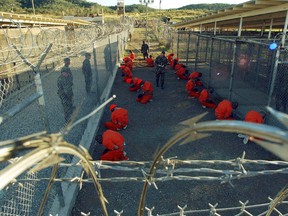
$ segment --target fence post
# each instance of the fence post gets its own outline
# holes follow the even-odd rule
[[[278,64],[279,62],[280,50],[280,46],[278,46],[276,53],[275,61],[272,75],[272,79],[271,83],[270,88],[268,99],[268,102],[267,106],[270,106],[271,105],[272,97],[272,96],[274,89],[277,73]]]
[[[97,62],[97,56],[96,47],[95,43],[97,42],[94,42],[93,45],[93,58],[94,62],[95,76],[95,85],[96,85],[95,87],[97,103],[95,104],[100,103],[100,98],[99,83],[98,71]]]
[[[254,85],[254,88],[257,88],[258,83],[259,79],[259,74],[260,64],[261,54],[261,50],[262,46],[261,45],[257,45],[259,46],[258,48],[257,55],[257,59],[256,70],[255,68],[257,76],[256,77]]]
[[[187,43],[186,57],[186,66],[188,66],[189,50],[190,44],[190,32],[189,30],[188,37],[188,43],[187,41],[188,45]]]
[[[207,60],[208,53],[209,43],[208,45],[209,41],[209,38],[206,38],[206,44],[205,57],[205,63]]]
[[[232,97],[233,83],[234,73],[235,67],[236,53],[237,47],[237,43],[235,40],[235,43],[233,47],[233,57],[231,69],[230,80],[229,90],[229,94],[228,98],[231,102]]]
[[[43,90],[43,88],[41,78],[39,70],[35,76],[34,75],[35,86],[36,84],[36,89],[37,93],[41,94],[42,95],[38,100],[39,109],[42,119],[44,123],[44,125],[48,133],[51,131],[48,118],[47,113],[45,109],[46,106],[45,101]]]
[[[39,95],[41,95],[38,99],[39,111],[45,127],[48,133],[51,131],[48,118],[47,113],[45,109],[46,106],[44,97],[42,83],[40,73],[40,66],[46,57],[50,50],[52,46],[52,43],[50,43],[45,50],[41,55],[40,60],[38,61],[36,66],[35,66],[26,59],[20,51],[14,44],[13,47],[22,59],[26,65],[27,65],[35,72],[34,81],[36,86],[36,90]]]
[[[118,33],[117,36],[117,64],[121,61],[120,56],[121,56],[120,49],[120,44],[121,40],[119,40],[120,35]]]
[[[110,72],[112,76],[113,74],[112,60],[112,56],[111,43],[111,37],[109,34],[108,38],[109,46],[109,52],[110,60],[109,64],[110,62],[110,66],[109,69],[110,67]]]
[[[177,45],[177,50],[176,55],[179,59],[179,41],[180,35],[178,30],[178,34]]]
[[[197,62],[198,58],[199,54],[198,56],[199,48],[199,39],[200,41],[199,37],[200,38],[198,34],[196,41],[196,46],[195,61],[195,70],[197,70]]]
[[[211,76],[212,70],[213,58],[213,54],[214,38],[212,37],[210,37],[211,43],[210,53],[209,56],[210,54],[209,68],[209,72],[208,83],[208,87],[211,87]]]

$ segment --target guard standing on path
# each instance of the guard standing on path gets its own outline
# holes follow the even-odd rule
[[[91,89],[92,74],[90,61],[91,57],[91,54],[89,53],[85,53],[85,60],[83,62],[82,67],[82,71],[84,75],[85,79],[85,84],[87,94],[88,93],[90,93]]]
[[[69,58],[65,58],[64,61],[64,67],[62,67],[60,76],[58,77],[57,81],[57,85],[58,89],[57,94],[59,95],[63,108],[64,112],[65,120],[67,123],[69,121],[74,109],[73,104],[73,88],[72,90],[73,82],[73,76],[69,67],[70,63],[70,59]]]
[[[144,43],[146,42],[144,40],[143,43],[141,47],[141,52],[143,55],[145,61],[145,57],[148,58],[149,48],[148,44]]]
[[[161,76],[161,88],[164,89],[164,84],[165,72],[165,68],[168,63],[168,61],[165,55],[165,51],[162,51],[160,55],[155,59],[156,69],[156,86],[159,87],[159,80]]]

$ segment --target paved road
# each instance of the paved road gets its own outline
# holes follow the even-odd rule
[[[154,87],[154,95],[153,102],[145,105],[140,104],[135,101],[136,93],[128,91],[128,85],[122,81],[120,72],[118,72],[112,92],[117,95],[116,104],[129,110],[130,121],[127,130],[121,131],[127,143],[126,150],[131,161],[151,161],[156,151],[164,145],[168,139],[184,128],[178,123],[205,112],[196,99],[188,99],[185,90],[185,81],[177,80],[172,70],[168,69],[166,76],[165,90]],[[214,204],[219,203],[218,207],[239,206],[239,200],[245,201],[249,200],[251,204],[268,202],[267,196],[274,197],[285,184],[285,176],[281,175],[259,177],[242,179],[233,182],[235,187],[217,182],[199,181],[177,181],[161,182],[157,184],[159,189],[149,188],[146,206],[150,208],[156,206],[152,215],[176,212],[178,211],[177,205],[183,206],[187,204],[187,209],[208,209],[208,203]],[[248,159],[278,160],[274,156],[252,143],[243,145],[241,140],[234,134],[215,132],[211,136],[187,145],[174,147],[166,153],[165,157],[176,156],[180,159],[199,159],[203,160],[220,159],[233,159],[241,155],[245,151]],[[115,215],[114,209],[118,211],[124,210],[124,215],[137,215],[137,210],[142,189],[143,183],[128,182],[122,183],[105,182],[101,184],[105,195],[109,202],[108,207],[109,215]],[[79,194],[72,215],[80,215],[80,212],[91,212],[91,215],[102,215],[97,196],[92,184],[85,184]],[[147,68],[143,67],[133,69],[134,76],[150,81],[155,87],[154,75],[154,68]],[[101,171],[102,177],[123,176],[133,176],[133,173],[110,171]],[[95,145],[91,149],[94,160],[98,159],[103,148]],[[214,120],[214,114],[210,110],[203,120]],[[110,112],[107,108],[101,123],[110,119]],[[99,133],[105,130],[102,123]],[[258,169],[268,169],[268,166],[263,166]],[[231,215],[231,211],[220,215]],[[204,175],[198,172],[195,176]],[[220,169],[226,169],[223,165]]]

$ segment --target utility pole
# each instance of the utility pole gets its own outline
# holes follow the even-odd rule
[[[145,25],[146,23],[145,36],[145,40],[147,40],[148,32],[147,33],[148,23],[148,4],[150,4],[154,3],[154,0],[140,0],[139,1],[142,5],[142,1],[144,1],[143,2],[146,6],[146,21]]]
[[[35,11],[34,0],[31,0],[33,12],[34,16],[35,15]]]

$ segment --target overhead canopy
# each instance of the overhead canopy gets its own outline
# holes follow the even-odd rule
[[[216,28],[231,29],[239,28],[240,22],[242,23],[242,29],[269,29],[271,24],[273,30],[278,30],[283,29],[285,22],[286,16],[288,9],[288,0],[252,0],[226,9],[215,11],[196,17],[189,21],[177,23],[172,25],[172,27],[181,28],[197,28],[202,29],[209,28],[213,28],[216,26],[218,27]]]

